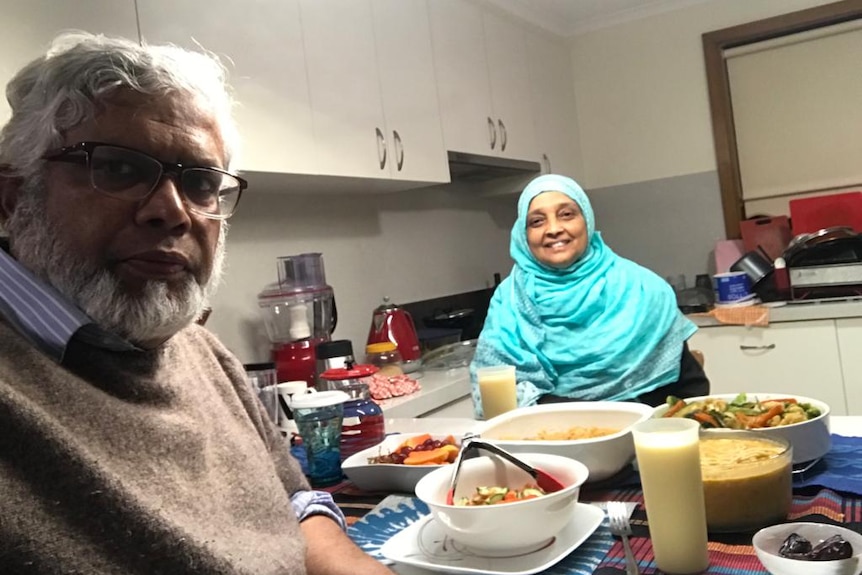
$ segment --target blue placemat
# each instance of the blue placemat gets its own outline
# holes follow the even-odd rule
[[[391,537],[429,513],[428,507],[416,498],[397,496],[390,496],[385,499],[373,510],[348,528],[348,535],[365,552],[380,560],[385,560],[379,553],[380,548]],[[589,538],[574,551],[558,563],[542,573],[546,575],[591,575],[613,545],[614,541],[605,518],[603,522]]]
[[[794,488],[818,486],[862,496],[862,438],[832,435],[832,448],[816,465],[806,472],[794,477]]]

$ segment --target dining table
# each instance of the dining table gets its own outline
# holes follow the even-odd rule
[[[358,489],[346,480],[327,489],[348,519],[348,535],[366,552],[391,565],[393,571],[402,575],[429,575],[436,572],[469,573],[543,573],[547,575],[626,575],[626,563],[624,549],[620,539],[612,534],[606,517],[586,540],[558,561],[540,571],[521,571],[503,566],[499,570],[471,571],[466,569],[422,568],[409,564],[393,563],[379,552],[385,542],[429,513],[428,508],[411,493],[367,492]],[[808,521],[840,525],[862,533],[862,416],[830,416],[831,450],[815,464],[794,472],[793,500],[787,521]],[[629,538],[641,575],[661,574],[656,565],[649,535],[649,525],[643,502],[643,494],[635,467],[630,465],[615,476],[594,484],[588,483],[581,488],[579,502],[600,505],[609,501],[623,501],[629,504],[633,533]],[[707,575],[768,575],[767,571],[756,557],[751,541],[753,533],[710,533],[708,537],[709,567],[703,573]],[[430,418],[414,419],[386,419],[386,433],[422,433],[462,435],[476,427],[477,421],[465,418]]]

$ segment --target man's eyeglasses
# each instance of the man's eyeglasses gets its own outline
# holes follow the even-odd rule
[[[187,167],[178,163],[163,162],[145,153],[126,147],[96,142],[83,142],[48,152],[42,158],[46,160],[73,163],[87,166],[93,188],[97,191],[115,198],[133,201],[143,200],[154,191],[166,173],[175,176],[185,203],[190,211],[208,218],[221,220],[230,217],[234,213],[242,192],[248,185],[244,179],[218,168],[208,167]]]

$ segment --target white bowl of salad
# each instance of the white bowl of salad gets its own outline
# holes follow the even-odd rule
[[[793,450],[793,465],[798,467],[821,458],[831,449],[831,440],[829,422],[830,409],[827,404],[816,399],[794,395],[771,393],[717,394],[683,399],[669,397],[666,404],[655,409],[654,417],[685,417],[698,420],[706,433],[732,433],[739,430],[747,430],[773,437],[780,437],[790,442]]]
[[[535,484],[535,480],[523,470],[496,456],[482,455],[462,461],[454,497],[454,505],[447,504],[447,493],[454,468],[450,466],[432,471],[419,480],[415,490],[417,497],[429,507],[434,519],[451,539],[475,554],[483,556],[512,556],[533,551],[544,546],[573,519],[581,487],[589,475],[587,467],[579,461],[558,455],[535,453],[518,453],[518,458],[558,479],[565,487],[557,492],[543,493]]]

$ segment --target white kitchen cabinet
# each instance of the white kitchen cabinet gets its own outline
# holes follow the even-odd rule
[[[142,39],[152,43],[170,42],[193,49],[199,46],[218,55],[226,66],[237,103],[235,113],[243,145],[235,166],[243,170],[282,173],[313,173],[317,170],[301,23],[298,0],[211,0],[205,4],[198,0],[137,0]]]
[[[577,136],[577,120],[572,67],[568,48],[564,42],[555,40],[537,32],[528,32],[527,37],[527,49],[530,78],[533,117],[535,121],[537,146],[543,173],[555,173],[567,175],[577,180],[582,177],[579,143]]]
[[[27,63],[44,53],[52,39],[60,32],[73,29],[113,36],[121,36],[135,41],[139,40],[135,11],[135,0],[67,0],[60,2],[53,0],[27,0],[29,1],[4,2],[0,22],[0,85],[5,86],[15,73]],[[5,125],[12,113],[5,98],[0,98],[0,125]]]
[[[307,68],[318,162],[322,172],[329,175],[364,177],[389,177],[387,162],[389,155],[377,63],[371,0],[300,0],[301,17],[304,34]]]
[[[775,323],[766,328],[737,326],[701,327],[689,341],[690,348],[702,351],[705,358],[704,368],[711,383],[711,393],[768,392],[807,396],[826,402],[837,416],[849,414],[842,372],[842,356],[839,352],[835,321],[830,319],[823,320]]]
[[[450,181],[439,121],[427,11],[424,0],[300,0],[318,162],[323,173],[328,175],[442,182]]]
[[[849,414],[862,414],[862,318],[836,319],[837,336]]]
[[[530,104],[531,98],[531,90],[524,30],[512,21],[486,11],[483,16],[485,45],[488,61],[488,75],[490,80],[492,109],[497,126],[498,150],[499,155],[508,157],[529,159],[538,158],[534,123]]]
[[[514,24],[468,0],[433,0],[429,5],[433,49],[445,143],[448,150],[487,155],[514,157],[521,159],[537,159],[535,136],[530,107],[530,91],[523,31]]]
[[[435,182],[448,182],[450,178],[446,153],[443,138],[432,51],[430,27],[426,0],[373,0],[374,31],[376,40],[377,58],[386,128],[385,133],[389,157],[387,163],[391,176],[396,179]]]

